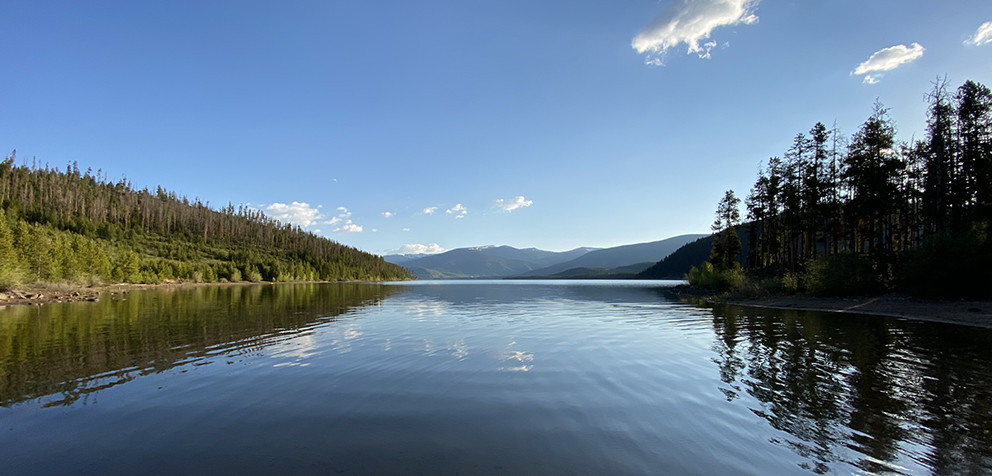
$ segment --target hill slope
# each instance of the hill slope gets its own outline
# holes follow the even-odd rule
[[[158,188],[155,193],[135,190],[123,179],[115,184],[87,171],[81,174],[74,164],[65,171],[15,166],[12,156],[0,162],[0,288],[33,283],[156,283],[165,280],[200,282],[243,281],[388,280],[411,278],[407,271],[379,257],[278,222],[251,208],[229,206],[218,210]]]
[[[438,254],[426,256],[404,262],[403,266],[410,270],[417,278],[425,279],[496,278],[520,274],[545,266],[572,259],[588,252],[591,248],[580,248],[564,252],[552,252],[533,248],[519,249],[508,246],[486,246],[484,247],[461,248]]]
[[[550,276],[559,274],[574,268],[604,268],[611,269],[648,262],[656,262],[664,258],[685,244],[705,236],[701,234],[688,234],[674,237],[659,241],[620,246],[591,251],[575,259],[527,272],[521,275],[526,276]]]
[[[685,244],[662,260],[637,275],[638,279],[683,279],[693,266],[698,266],[705,261],[709,260],[713,244],[713,235],[706,235],[694,241]],[[745,224],[739,227],[737,231],[742,243],[742,250],[738,259],[742,264],[747,254],[749,245],[748,235],[749,225]]]

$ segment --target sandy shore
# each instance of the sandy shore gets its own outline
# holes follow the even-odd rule
[[[843,313],[878,315],[925,321],[949,323],[986,328],[992,328],[992,300],[974,300],[964,301],[920,299],[902,295],[881,295],[883,296],[844,298],[826,298],[802,296],[777,296],[753,298],[723,299],[719,301],[742,306],[783,309],[810,310]]]

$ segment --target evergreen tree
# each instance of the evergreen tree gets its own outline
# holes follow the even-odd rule
[[[17,268],[16,256],[14,248],[13,237],[4,209],[0,209],[0,287],[6,287],[16,283],[15,272]]]
[[[822,237],[824,252],[827,247],[826,238],[827,234],[824,225],[827,212],[827,201],[829,179],[827,163],[828,159],[827,143],[829,138],[829,134],[824,124],[818,121],[809,132],[811,152],[809,161],[806,166],[803,182],[803,199],[805,211],[806,246],[805,255],[807,260],[816,259],[818,251],[818,237]]]
[[[779,222],[782,211],[779,202],[780,190],[782,178],[782,165],[779,158],[773,157],[768,160],[767,168],[760,172],[754,186],[746,199],[746,204],[748,211],[748,218],[752,221],[752,225],[749,229],[749,239],[750,244],[748,266],[760,269],[767,269],[781,262],[780,255],[781,243],[779,233]]]
[[[928,152],[925,163],[926,174],[924,182],[923,207],[925,225],[928,232],[942,231],[950,226],[952,214],[956,199],[962,192],[956,191],[952,184],[956,169],[954,129],[954,111],[946,87],[946,79],[938,79],[927,99],[929,103],[927,125],[927,137]]]
[[[740,201],[735,195],[733,190],[728,190],[718,206],[715,220],[712,226],[715,235],[710,260],[716,270],[725,270],[740,267],[738,257],[742,250],[742,245],[736,228],[740,223]]]
[[[972,209],[975,218],[985,223],[992,223],[992,92],[988,87],[968,80],[959,88],[955,97],[957,104],[957,125],[960,180],[960,201],[966,211],[958,216],[958,229],[968,228]]]
[[[894,148],[895,128],[887,114],[887,110],[880,103],[876,103],[872,114],[852,138],[846,158],[844,176],[852,192],[848,209],[853,228],[853,243],[855,252],[866,252],[878,257],[893,251],[893,219],[901,198],[900,181],[905,165]]]

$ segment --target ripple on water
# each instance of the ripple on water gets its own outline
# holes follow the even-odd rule
[[[991,471],[992,342],[988,332],[889,320],[728,307],[698,308],[666,300],[654,287],[616,283],[507,283],[499,282],[374,286],[336,285],[211,291],[187,302],[174,295],[136,293],[127,304],[105,302],[74,315],[0,316],[0,355],[3,366],[0,440],[12,472],[66,473],[89,467],[120,475],[141,468],[160,473],[225,472],[496,474],[780,474],[839,473],[978,474]]]

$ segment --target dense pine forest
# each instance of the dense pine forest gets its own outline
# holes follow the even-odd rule
[[[100,172],[80,171],[74,162],[63,170],[16,163],[14,152],[0,163],[0,289],[39,283],[102,284],[113,283],[159,283],[165,281],[200,282],[375,280],[411,279],[405,269],[385,262],[382,258],[323,238],[265,216],[262,212],[242,206],[236,209],[231,205],[216,211],[198,200],[190,200],[160,188],[137,190],[125,179],[112,183]]]
[[[738,211],[742,200],[729,190],[718,205],[710,261],[689,272],[691,282],[723,289],[756,286],[822,294],[847,294],[881,292],[893,290],[950,297],[963,296],[992,297],[992,241],[989,236],[992,219],[992,93],[987,86],[969,80],[952,92],[945,80],[937,80],[926,98],[928,105],[926,137],[908,142],[897,142],[896,127],[884,106],[877,102],[867,120],[849,138],[819,122],[807,132],[799,133],[783,156],[769,159],[743,202],[747,211],[747,250],[736,232],[743,219]]]

